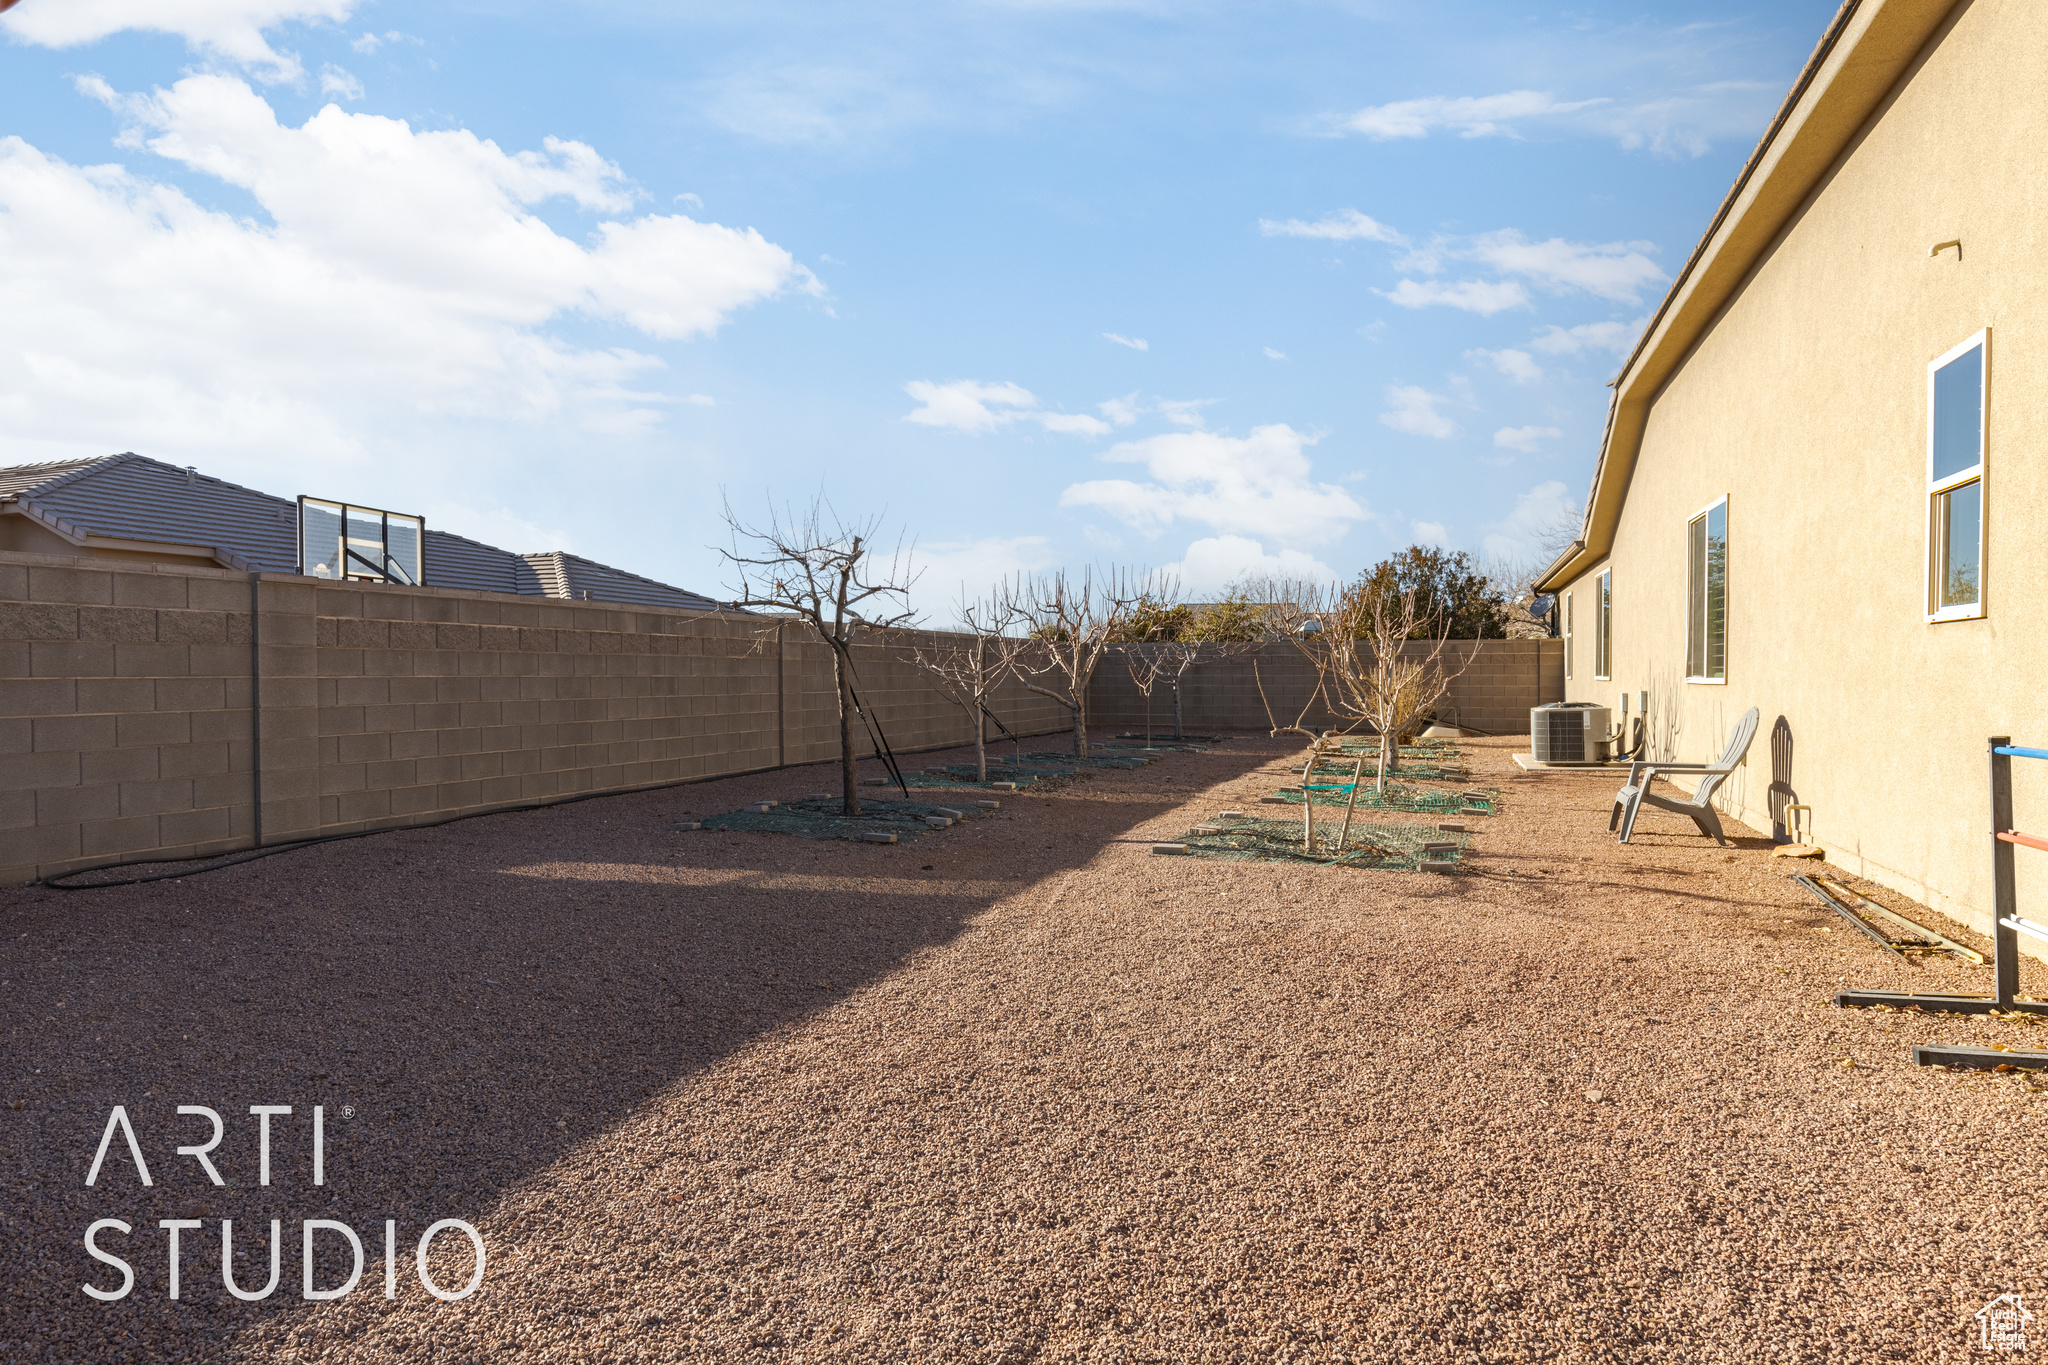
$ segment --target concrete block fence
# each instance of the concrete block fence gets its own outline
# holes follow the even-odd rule
[[[0,878],[10,883],[118,859],[208,854],[248,847],[260,829],[263,842],[412,824],[573,794],[620,791],[836,758],[837,730],[830,651],[796,626],[737,616],[428,588],[408,588],[155,564],[0,552]],[[858,688],[899,751],[972,742],[969,720],[886,645],[858,649]],[[1068,728],[1064,709],[1010,682],[991,708],[1017,734],[1054,734]]]
[[[1293,645],[1280,641],[1225,657],[1200,660],[1182,679],[1183,723],[1194,732],[1294,725],[1307,707],[1305,726],[1348,725],[1316,697],[1316,670]],[[1528,733],[1530,707],[1565,698],[1561,640],[1487,640],[1453,643],[1444,653],[1447,666],[1458,671],[1440,711],[1465,726],[1492,734]],[[1122,662],[1112,656],[1101,665],[1090,693],[1092,724],[1139,730],[1145,723],[1148,702]],[[1169,684],[1162,679],[1148,700],[1153,726],[1172,727],[1173,702]],[[1427,653],[1427,645],[1409,645],[1410,654]]]
[[[114,860],[211,854],[316,835],[413,824],[576,794],[618,791],[829,760],[838,754],[830,651],[799,626],[761,618],[428,588],[405,588],[162,564],[0,552],[0,880],[15,882]],[[1184,681],[1185,720],[1194,729],[1268,729],[1261,688],[1280,724],[1292,724],[1314,689],[1313,670],[1283,642],[1196,666]],[[1526,731],[1528,706],[1563,697],[1561,646],[1555,641],[1485,641],[1454,684],[1449,702],[1463,723],[1492,732]],[[912,751],[972,742],[970,721],[901,656],[914,631],[857,649],[858,688],[897,750]],[[1010,680],[991,708],[1012,731],[1060,747],[1069,725],[1065,709]],[[1103,663],[1090,696],[1094,724],[1140,728],[1146,704],[1119,660]],[[1151,698],[1154,723],[1171,726],[1171,696],[1162,685]],[[1318,705],[1307,723],[1336,720]]]

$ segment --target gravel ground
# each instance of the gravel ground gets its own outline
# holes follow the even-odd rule
[[[1893,963],[1799,891],[1753,833],[1724,850],[1652,811],[1627,849],[1604,832],[1613,779],[1519,773],[1506,740],[1466,742],[1475,779],[1503,788],[1502,814],[1478,819],[1469,869],[1452,877],[1150,856],[1147,845],[1273,789],[1299,768],[1296,743],[1239,736],[1214,751],[1107,774],[908,845],[884,848],[741,833],[667,833],[669,823],[818,788],[818,769],[757,776],[331,845],[174,883],[82,894],[0,891],[5,1182],[0,1201],[0,1357],[43,1360],[1944,1361],[1975,1355],[1974,1311],[1999,1292],[2041,1295],[2040,1092],[2029,1080],[1911,1068],[1910,1043],[2042,1040],[2024,1024],[1836,1011],[1836,988],[1985,989],[1988,968]],[[454,1304],[422,1292],[409,1246],[437,1218],[472,1221],[490,1248],[483,1288]],[[338,1302],[302,1302],[299,1219],[345,1220],[368,1244],[362,1285]],[[228,1298],[219,1268],[220,1219],[234,1219],[240,1283],[262,1286],[268,1220],[285,1220],[281,1288],[260,1304]],[[121,1280],[79,1245],[94,1218],[133,1225],[100,1241],[136,1266],[135,1292],[104,1305],[79,1290]],[[96,1188],[82,1180],[115,1103],[131,1114],[155,1183],[144,1190],[117,1135]],[[226,1118],[219,1189],[174,1148],[209,1135],[179,1104],[210,1105]],[[188,1218],[180,1302],[166,1299],[163,1218]],[[434,1243],[437,1281],[460,1287],[472,1258],[459,1232]],[[273,1184],[259,1185],[255,1104],[293,1105],[272,1121]],[[324,1107],[326,1184],[310,1183],[310,1110]],[[383,1220],[399,1223],[397,1299],[384,1299]],[[347,1275],[338,1234],[322,1234],[321,1283]]]

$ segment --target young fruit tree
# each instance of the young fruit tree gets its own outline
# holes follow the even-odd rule
[[[1172,601],[1177,594],[1171,585],[1160,584],[1139,598],[1113,635],[1112,643],[1132,682],[1145,701],[1145,739],[1148,750],[1152,741],[1152,698],[1160,682],[1173,676],[1178,704],[1175,648],[1192,627],[1194,613],[1188,606]]]
[[[1144,596],[1144,587],[1129,572],[1111,568],[1098,584],[1093,570],[1083,570],[1077,580],[1062,570],[1006,583],[998,597],[1028,633],[1033,648],[1019,651],[1016,665],[1028,689],[1064,705],[1071,713],[1076,759],[1087,759],[1088,688],[1098,667],[1133,606]],[[1036,677],[1048,678],[1049,686],[1031,680]]]
[[[1265,614],[1241,595],[1233,592],[1224,601],[1208,604],[1193,613],[1192,620],[1179,637],[1165,645],[1166,674],[1171,687],[1175,740],[1183,738],[1183,684],[1188,674],[1200,663],[1216,662],[1245,653],[1270,636],[1270,625]]]
[[[986,729],[990,702],[997,688],[1014,669],[1017,651],[1025,642],[1007,633],[1012,621],[1000,599],[962,603],[957,609],[958,635],[943,636],[933,643],[913,646],[908,659],[929,677],[939,692],[965,712],[975,731],[976,782],[987,783]]]
[[[1400,742],[1414,731],[1448,692],[1452,681],[1477,654],[1477,641],[1462,661],[1446,658],[1451,639],[1449,620],[1413,590],[1396,593],[1377,591],[1366,581],[1343,588],[1301,588],[1289,610],[1298,617],[1286,634],[1317,669],[1319,686],[1331,709],[1343,718],[1372,725],[1381,739],[1375,786],[1384,794],[1388,773],[1398,767]]]
[[[820,497],[801,513],[771,510],[766,526],[745,525],[727,504],[724,514],[733,546],[721,551],[738,577],[733,606],[793,614],[832,651],[838,705],[843,812],[848,817],[860,814],[852,726],[858,707],[852,649],[860,632],[879,632],[908,623],[914,615],[906,600],[915,577],[900,541],[883,561],[872,547],[880,518],[848,524]]]

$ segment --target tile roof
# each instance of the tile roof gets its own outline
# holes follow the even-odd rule
[[[552,552],[524,556],[547,595],[710,611],[719,609],[721,604],[700,595],[564,552]]]
[[[89,536],[207,548],[230,567],[297,573],[297,503],[131,453],[112,456],[0,468],[0,512],[19,511],[77,541]],[[563,552],[521,555],[431,527],[424,536],[425,585],[716,611],[717,603],[698,594]]]

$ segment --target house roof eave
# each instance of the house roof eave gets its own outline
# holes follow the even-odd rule
[[[1557,591],[1608,554],[1654,398],[1745,281],[1753,268],[1895,86],[1960,0],[1845,0],[1614,383],[1615,390],[1579,542],[1547,570],[1535,586],[1540,591]]]

